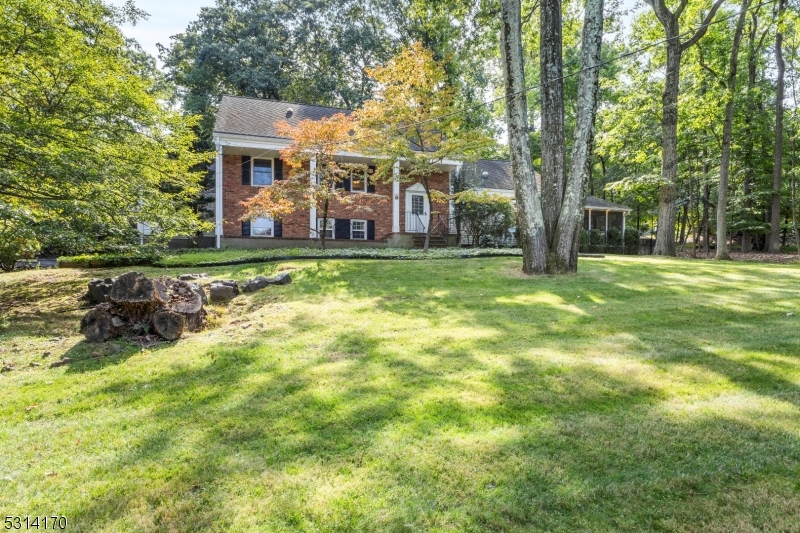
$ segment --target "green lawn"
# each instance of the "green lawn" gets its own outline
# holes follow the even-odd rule
[[[121,341],[103,346],[86,345],[77,334],[79,297],[90,277],[126,271],[56,270],[0,275],[0,359],[17,367],[0,378],[0,512],[4,515],[65,515],[75,532],[174,531],[254,532],[259,531],[799,531],[800,519],[800,271],[796,266],[617,257],[581,260],[578,276],[526,278],[518,273],[518,258],[424,261],[305,261],[203,269],[214,277],[238,279],[290,269],[296,283],[242,296],[225,305],[213,306],[212,329],[145,351]],[[51,370],[49,362],[67,353],[75,363]],[[160,274],[178,270],[139,269]]]

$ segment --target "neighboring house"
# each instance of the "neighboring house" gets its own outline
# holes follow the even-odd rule
[[[273,125],[282,119],[293,125],[305,119],[319,119],[348,111],[342,109],[261,99],[224,96],[221,101],[213,134],[217,151],[216,172],[217,179],[215,204],[216,246],[241,247],[308,246],[307,240],[317,238],[321,222],[315,209],[300,209],[281,220],[261,219],[242,221],[244,210],[240,202],[254,196],[260,187],[268,186],[283,178],[288,170],[281,160],[279,151],[289,145],[290,140],[277,134]],[[388,183],[370,183],[366,180],[347,180],[342,185],[352,194],[371,192],[383,196],[384,200],[372,199],[343,206],[334,201],[329,210],[329,224],[325,230],[331,246],[344,245],[413,246],[415,237],[425,233],[429,214],[433,208],[438,231],[448,234],[447,222],[451,207],[446,203],[430,206],[421,183],[399,181],[403,168],[402,162],[393,169],[398,180]],[[429,180],[431,187],[444,193],[449,193],[451,172],[460,166],[460,162],[447,160]],[[341,153],[341,161],[371,165],[375,161],[358,153]]]
[[[598,229],[605,232],[612,227],[624,232],[626,225],[626,218],[632,209],[594,196],[589,196],[585,199],[584,218],[584,230]],[[509,197],[513,199],[515,195],[513,177],[510,162],[502,160],[478,160],[475,165],[475,170],[480,178],[481,186],[477,189]],[[536,175],[537,182],[541,185],[540,176]]]
[[[397,179],[389,183],[371,183],[367,180],[346,180],[341,186],[354,195],[368,192],[381,195],[383,199],[370,198],[360,202],[344,205],[334,202],[329,209],[328,227],[323,229],[316,209],[300,209],[280,220],[262,218],[248,221],[242,221],[245,211],[241,202],[255,195],[260,187],[270,186],[276,181],[284,179],[288,169],[281,160],[279,151],[289,145],[290,140],[277,134],[273,124],[284,119],[293,126],[305,119],[316,120],[349,111],[343,109],[262,99],[224,96],[219,106],[213,136],[217,152],[215,169],[216,181],[214,210],[216,247],[266,247],[309,246],[309,239],[316,239],[324,230],[330,246],[409,246],[420,245],[427,228],[429,214],[433,209],[435,236],[440,245],[455,244],[455,227],[450,222],[451,205],[445,203],[430,205],[421,183],[401,181],[403,166],[402,161],[393,168]],[[482,187],[495,193],[514,197],[510,163],[506,161],[482,160],[475,163],[481,176]],[[458,161],[445,161],[429,180],[431,187],[449,195],[451,173],[463,165]],[[343,153],[339,154],[342,161],[372,165],[375,161],[359,153]],[[629,209],[621,206],[601,206],[590,197],[587,208],[595,212],[601,207],[609,212],[622,213],[622,220]]]

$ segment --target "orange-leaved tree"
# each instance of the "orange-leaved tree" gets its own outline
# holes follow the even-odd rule
[[[325,249],[327,225],[331,206],[337,204],[345,205],[370,199],[385,199],[382,195],[368,193],[352,194],[337,185],[355,173],[366,175],[368,171],[367,165],[355,163],[343,163],[336,160],[338,153],[348,151],[355,125],[352,117],[340,113],[330,117],[317,120],[302,120],[295,127],[284,121],[276,122],[275,127],[278,134],[291,140],[291,144],[280,152],[281,158],[288,167],[288,175],[285,180],[275,181],[272,186],[262,187],[257,195],[241,203],[245,208],[244,220],[259,218],[281,219],[299,209],[316,208],[321,223],[306,226],[320,239],[322,249]]]
[[[358,151],[374,158],[376,162],[376,180],[387,181],[393,179],[392,170],[395,162],[400,162],[403,170],[399,179],[405,182],[418,181],[423,186],[430,206],[427,223],[424,251],[428,250],[433,221],[433,204],[447,202],[448,195],[431,187],[430,178],[441,170],[440,165],[450,160],[469,161],[477,159],[482,151],[491,145],[491,138],[483,132],[469,127],[464,115],[455,103],[455,90],[448,85],[445,71],[442,65],[434,60],[432,53],[418,42],[403,48],[400,53],[381,66],[366,71],[376,81],[378,87],[374,100],[368,100],[356,114],[360,129],[357,136]]]

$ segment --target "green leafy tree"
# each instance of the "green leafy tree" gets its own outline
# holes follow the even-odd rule
[[[134,22],[144,14],[128,5],[123,9],[110,8],[97,0],[22,0],[4,4],[0,18],[0,200],[15,209],[26,210],[43,226],[57,227],[60,233],[79,233],[93,245],[131,235],[137,221],[151,226],[154,239],[164,240],[176,234],[190,233],[205,227],[190,205],[200,190],[200,173],[190,171],[210,159],[210,154],[191,151],[197,118],[186,117],[172,106],[173,93],[155,68],[154,61],[125,39],[117,26],[126,20]]]

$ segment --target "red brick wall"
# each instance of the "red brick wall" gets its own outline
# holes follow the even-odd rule
[[[381,199],[373,198],[359,200],[359,193],[347,193],[356,201],[343,205],[337,201],[333,202],[329,210],[329,218],[339,218],[375,220],[375,240],[387,240],[392,235],[392,183],[376,183],[375,193],[385,197]],[[241,218],[244,214],[244,208],[239,203],[257,194],[259,187],[241,184],[241,155],[223,155],[223,232],[225,236],[241,236]],[[309,238],[310,211],[303,208],[282,219],[283,228],[282,235],[285,238]],[[429,179],[430,186],[445,193],[449,192],[449,173],[443,172],[432,175]],[[414,183],[400,183],[400,220],[401,232],[404,231],[405,217],[405,193],[407,188]],[[433,205],[433,210],[447,216],[449,207],[447,203]],[[319,209],[316,213],[321,216]],[[289,170],[285,167],[284,173]]]

